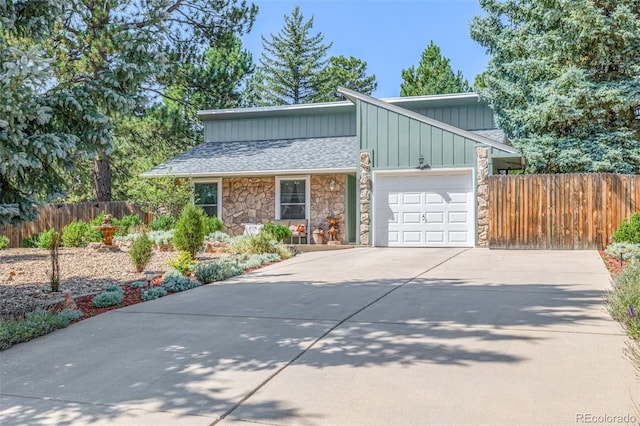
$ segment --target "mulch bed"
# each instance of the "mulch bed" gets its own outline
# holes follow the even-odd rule
[[[612,257],[607,254],[604,250],[600,250],[599,253],[607,269],[610,273],[612,278],[613,278],[620,272],[624,270],[628,263],[628,261],[624,260],[621,263],[619,258]]]
[[[90,295],[77,298],[75,300],[77,307],[83,314],[81,318],[76,321],[80,321],[100,314],[109,311],[140,303],[143,302],[142,297],[142,289],[136,289],[129,286],[123,286],[124,294],[123,300],[120,304],[113,306],[101,308],[97,308],[93,306],[93,298],[97,295]],[[152,280],[152,286],[160,286],[162,282],[162,277],[157,277]],[[168,292],[166,296],[173,294],[172,292]]]

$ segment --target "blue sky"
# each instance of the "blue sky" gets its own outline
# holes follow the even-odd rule
[[[326,42],[334,42],[329,55],[354,56],[368,63],[368,72],[376,75],[379,87],[373,95],[379,97],[399,97],[401,78],[401,70],[417,64],[421,53],[432,39],[441,49],[442,53],[450,59],[454,71],[461,70],[464,76],[472,83],[476,75],[482,72],[486,67],[488,60],[483,48],[469,37],[469,24],[473,16],[483,14],[477,0],[402,0],[398,1],[380,0],[301,0],[297,1],[281,0],[252,0],[260,9],[252,32],[243,38],[243,44],[254,54],[254,62],[258,62],[262,49],[261,34],[268,38],[270,33],[278,33],[284,24],[284,15],[290,15],[296,4],[300,4],[305,20],[314,15],[313,35],[319,32],[324,34]]]

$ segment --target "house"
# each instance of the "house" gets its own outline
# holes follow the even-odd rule
[[[204,143],[144,173],[145,177],[171,176],[191,178],[197,201],[208,214],[220,216],[231,235],[241,234],[246,224],[265,223],[276,219],[307,220],[312,228],[325,223],[328,216],[341,216],[339,239],[342,243],[379,246],[486,246],[488,223],[488,175],[502,169],[521,168],[521,157],[515,149],[505,143],[504,134],[496,129],[491,109],[473,93],[398,98],[382,100],[343,88],[338,88],[347,101],[326,103],[199,111],[204,124]]]

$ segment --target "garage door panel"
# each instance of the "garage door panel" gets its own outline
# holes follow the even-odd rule
[[[468,221],[468,212],[464,211],[456,211],[452,212],[448,212],[448,222],[451,224],[460,224],[458,223],[466,224]]]
[[[436,244],[443,244],[445,241],[445,237],[444,239],[445,233],[442,231],[428,231],[425,233],[426,237],[426,241],[427,243]]]
[[[444,212],[429,212],[425,214],[425,216],[428,224],[444,224],[445,222],[445,216]]]
[[[402,201],[403,205],[421,205],[422,203],[422,194],[420,193],[404,193],[402,196]]]
[[[445,204],[445,199],[441,194],[435,193],[427,193],[426,196],[426,204],[429,205],[441,205]]]
[[[375,244],[382,246],[471,246],[475,243],[474,231],[474,202],[473,179],[471,173],[445,173],[438,175],[417,173],[409,175],[377,175],[374,190],[374,203]]]
[[[420,225],[422,220],[420,212],[403,212],[402,215],[402,224],[411,225]]]
[[[448,238],[449,242],[454,243],[468,243],[468,232],[464,231],[449,231],[448,234]]]

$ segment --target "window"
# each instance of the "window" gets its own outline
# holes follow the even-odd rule
[[[303,219],[307,218],[309,194],[309,177],[296,177],[294,178],[281,178],[277,179],[276,210],[280,219]]]
[[[213,182],[194,182],[194,204],[203,208],[209,217],[216,216],[220,216],[219,211],[220,204],[219,197],[219,184],[218,180]]]

